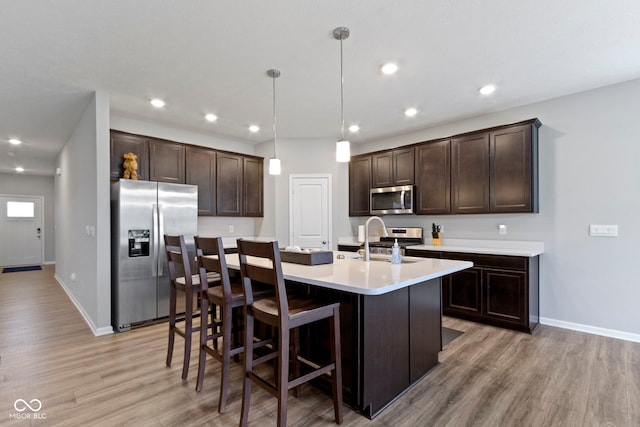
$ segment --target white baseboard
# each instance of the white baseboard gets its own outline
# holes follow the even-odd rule
[[[569,322],[555,319],[540,317],[540,323],[542,324],[561,328],[598,335],[640,343],[640,334],[636,334],[593,326]]]
[[[111,326],[99,328],[98,329],[90,317],[79,303],[74,296],[70,291],[62,279],[56,274],[53,276],[64,290],[70,299],[82,316],[94,335],[99,336],[111,334],[113,333],[113,329]]]

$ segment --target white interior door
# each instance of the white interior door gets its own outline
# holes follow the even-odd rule
[[[314,248],[331,249],[331,175],[290,175],[290,245],[296,245],[302,248]]]
[[[0,251],[0,265],[7,266],[38,265],[42,264],[43,252],[44,232],[42,224],[42,208],[43,202],[41,197],[13,196],[0,196],[0,235],[2,243]]]

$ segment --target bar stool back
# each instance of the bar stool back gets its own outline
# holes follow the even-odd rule
[[[165,235],[164,237],[167,260],[170,277],[170,298],[169,321],[169,332],[166,365],[171,366],[176,333],[185,339],[182,375],[183,380],[187,379],[190,361],[192,334],[199,331],[201,327],[193,325],[194,309],[193,305],[194,295],[198,295],[200,291],[200,276],[191,274],[189,256],[183,235]],[[177,315],[176,310],[177,306],[178,292],[183,293],[185,300],[185,309],[183,327],[177,323]],[[220,280],[220,276],[216,273],[207,276],[208,283],[214,283]]]
[[[244,292],[240,282],[232,283],[228,271],[221,237],[212,238],[195,236],[195,243],[201,286],[201,319],[199,361],[199,367],[196,388],[198,392],[202,390],[207,353],[222,363],[220,391],[218,413],[225,413],[229,383],[230,359],[245,351],[239,340],[239,326],[233,321],[234,313],[237,309],[244,306]],[[209,287],[205,278],[211,272],[219,274],[221,286]],[[220,308],[220,316],[218,319],[216,307]],[[221,346],[218,344],[221,337]]]
[[[242,412],[240,426],[247,426],[250,402],[251,386],[254,382],[278,399],[278,426],[286,426],[288,391],[321,375],[331,374],[335,422],[340,425],[342,421],[342,380],[339,303],[319,300],[287,292],[283,275],[279,250],[277,242],[258,242],[238,239],[237,244],[239,252],[241,277],[243,281],[245,297],[245,374],[243,392]],[[330,347],[331,363],[321,366],[311,363],[295,354],[291,356],[293,364],[302,363],[311,368],[304,375],[289,379],[290,335],[298,327],[328,318],[330,322]],[[255,357],[252,338],[255,319],[277,329],[277,344],[271,353]],[[274,384],[254,370],[256,366],[277,358],[277,374]],[[258,299],[254,298],[253,291],[258,283],[269,285],[275,287],[275,296]]]

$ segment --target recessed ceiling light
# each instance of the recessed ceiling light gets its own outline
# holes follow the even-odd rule
[[[387,75],[391,75],[397,72],[398,68],[398,66],[394,63],[385,63],[381,68],[382,73],[386,74]]]
[[[361,128],[357,125],[352,125],[349,127],[349,131],[352,133],[355,133],[359,131],[360,129]]]
[[[255,133],[259,131],[260,129],[260,127],[256,125],[251,125],[250,124],[249,129],[252,133]]]
[[[15,171],[20,172],[24,172],[24,168],[22,167],[17,167],[16,166]]]
[[[485,85],[479,89],[479,93],[483,95],[489,95],[493,93],[496,89],[497,88],[493,85]]]
[[[150,101],[150,102],[153,106],[157,108],[161,108],[165,106],[166,105],[164,101],[160,99],[156,98],[155,98]]]
[[[417,109],[415,108],[407,108],[409,109],[405,110],[405,115],[408,117],[412,117],[416,115],[417,113]]]
[[[210,122],[213,122],[217,120],[219,118],[214,114],[209,113],[205,115],[205,119]]]
[[[14,138],[10,138],[12,139],[9,139],[9,142],[14,145],[18,145],[22,143],[22,141],[18,139]]]

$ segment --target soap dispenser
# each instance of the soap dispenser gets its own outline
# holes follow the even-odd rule
[[[392,264],[400,264],[401,262],[400,249],[396,238],[394,244],[392,247],[392,255],[391,260]]]

